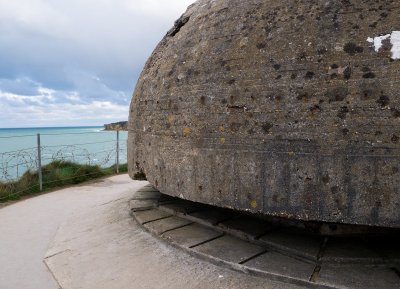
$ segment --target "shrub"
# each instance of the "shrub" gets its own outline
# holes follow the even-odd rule
[[[56,188],[68,185],[81,183],[90,180],[114,174],[116,170],[116,166],[114,165],[108,168],[102,168],[97,165],[91,165],[79,164],[67,161],[62,161],[56,160],[42,167],[43,192]],[[39,193],[38,172],[36,171],[26,171],[17,181],[7,182],[0,182],[0,202],[18,199],[22,196]],[[123,164],[119,166],[119,172],[123,173],[127,172],[127,164]]]

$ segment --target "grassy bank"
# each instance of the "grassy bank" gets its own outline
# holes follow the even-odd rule
[[[115,165],[108,168],[102,168],[96,165],[83,165],[66,161],[54,161],[42,168],[43,184],[43,191],[47,191],[69,185],[82,183],[83,182],[115,174],[116,169]],[[24,196],[39,193],[38,174],[37,172],[27,171],[21,178],[16,181],[10,182],[0,182],[0,202],[5,202],[18,199]],[[123,173],[127,172],[127,165],[124,164],[119,166],[119,172]]]

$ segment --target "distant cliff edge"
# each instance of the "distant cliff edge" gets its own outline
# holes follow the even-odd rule
[[[122,122],[118,122],[109,124],[104,124],[104,130],[109,131],[118,130],[127,131],[128,129],[128,121],[120,121]]]

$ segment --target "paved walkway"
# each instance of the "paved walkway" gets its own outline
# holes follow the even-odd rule
[[[101,204],[129,194],[130,191],[143,186],[143,183],[138,182],[134,183],[125,174],[94,182],[84,186],[76,186],[22,201],[7,207],[0,209],[0,285],[0,289],[50,289],[59,287],[43,262],[43,258],[48,248],[49,244],[56,234],[58,227],[69,218]]]
[[[136,191],[147,183],[131,181],[127,175],[120,175],[82,186],[74,187],[43,195],[0,209],[0,288],[5,289],[31,289],[76,288],[95,289],[161,288],[299,288],[295,286],[242,274],[201,261],[163,243],[142,230],[129,216],[128,201]]]

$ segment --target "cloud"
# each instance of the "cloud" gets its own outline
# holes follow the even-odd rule
[[[40,85],[40,84],[27,77],[20,77],[22,78],[12,79],[0,79],[0,88],[4,91],[6,91],[13,94],[20,94],[33,95],[37,93],[37,90]]]
[[[120,119],[122,115],[127,115],[128,111],[128,107],[124,104],[119,104],[106,100],[83,99],[77,91],[57,91],[44,87],[40,84],[32,82],[36,87],[36,93],[27,95],[17,94],[8,92],[0,91],[0,100],[3,112],[0,116],[0,123],[8,123],[13,124],[6,127],[22,127],[31,126],[32,122],[40,126],[54,126],[77,125],[83,122],[87,125],[97,125]],[[30,91],[34,91],[34,87],[27,89]]]
[[[27,120],[28,115],[19,114],[23,119],[18,122],[30,125],[38,125],[45,121],[50,123],[53,117],[58,120],[57,114],[51,114],[48,110],[58,111],[57,106],[61,104],[66,108],[79,110],[78,102],[88,110],[86,114],[74,114],[83,124],[87,124],[86,115],[90,114],[90,105],[95,107],[98,120],[102,119],[101,107],[96,107],[100,103],[110,103],[104,111],[104,118],[110,117],[106,109],[125,113],[117,117],[114,113],[115,120],[127,119],[128,107],[133,89],[145,62],[156,45],[177,19],[194,0],[75,0],[63,1],[41,0],[0,0],[0,77],[1,105],[14,99],[15,103],[20,95],[19,104],[35,104],[33,112],[42,111],[44,116],[39,123]],[[0,127],[13,126],[14,119],[9,121],[0,115]],[[46,93],[52,95],[54,103],[47,99],[44,104],[38,104]],[[68,121],[80,121],[64,119],[64,125],[68,125]],[[7,108],[13,112],[12,107]],[[125,111],[120,107],[126,107]],[[116,105],[117,109],[110,104]]]

